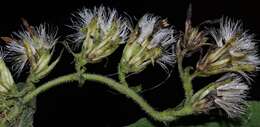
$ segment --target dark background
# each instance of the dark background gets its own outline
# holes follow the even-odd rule
[[[103,85],[87,82],[83,88],[79,88],[73,83],[60,86],[52,89],[38,96],[37,103],[37,111],[35,115],[35,127],[69,126],[78,127],[84,126],[93,127],[120,127],[131,123],[146,115],[133,101],[109,89]],[[126,13],[131,17],[135,17],[132,22],[136,23],[137,19],[147,12],[167,18],[178,30],[183,30],[186,14],[186,10],[190,2],[187,0],[142,0],[104,0],[60,1],[28,1],[18,2],[9,0],[5,2],[1,1],[0,6],[0,36],[9,36],[11,32],[19,30],[21,25],[21,17],[27,19],[31,25],[37,25],[45,22],[59,27],[59,35],[62,39],[67,35],[73,32],[65,25],[70,24],[70,18],[72,13],[83,7],[92,8],[95,6],[103,5],[118,9],[120,13]],[[245,0],[192,0],[193,12],[192,21],[194,25],[198,24],[206,20],[219,18],[222,16],[229,16],[243,21],[245,26],[252,32],[256,34],[259,40],[260,26],[260,8],[257,0],[253,1]],[[167,82],[156,89],[142,93],[145,99],[154,107],[159,110],[175,106],[183,100],[183,94],[181,85],[177,74],[173,74]],[[150,66],[145,71],[138,75],[131,76],[128,80],[132,84],[143,83],[145,88],[149,88],[163,81],[166,75],[159,66],[154,67]],[[109,57],[109,59],[95,65],[88,66],[89,71],[106,75],[116,73],[116,65],[119,61],[121,51],[123,47],[121,47],[116,53]],[[54,71],[45,79],[42,82],[49,80],[61,75],[73,72],[73,58],[68,52],[64,52],[62,60]],[[259,87],[259,75],[250,87],[251,88],[249,100],[260,100]],[[202,87],[207,81],[204,79],[200,79],[195,82],[195,89]],[[63,47],[59,44],[58,51]],[[186,62],[192,61],[194,59],[188,59]],[[172,71],[177,73],[175,67]],[[116,78],[116,76],[111,77]]]

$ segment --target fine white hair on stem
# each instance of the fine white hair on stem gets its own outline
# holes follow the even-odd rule
[[[94,7],[94,9],[90,9],[84,8],[73,15],[73,17],[71,21],[72,23],[71,28],[77,31],[77,32],[71,35],[69,35],[70,41],[75,43],[75,47],[79,47],[82,43],[86,36],[86,33],[83,32],[88,29],[88,25],[95,19],[97,23],[98,27],[101,31],[101,37],[103,37],[108,34],[109,34],[111,29],[116,22],[117,28],[117,29],[116,33],[112,36],[112,41],[118,38],[121,38],[121,42],[118,43],[125,43],[126,39],[127,40],[129,32],[133,29],[129,20],[129,19],[123,17],[119,15],[117,11],[114,9],[109,8],[102,6],[99,7]]]
[[[57,28],[50,27],[50,26],[46,24],[42,24],[37,27],[34,27],[30,28],[30,32],[29,30],[25,30],[23,29],[17,32],[14,32],[15,38],[12,38],[11,42],[7,43],[7,59],[13,62],[12,67],[13,70],[15,70],[15,74],[19,76],[19,75],[29,61],[29,57],[34,56],[32,57],[37,57],[41,54],[38,54],[40,49],[41,50],[50,51],[54,46],[58,40],[56,36],[57,34]],[[31,54],[28,53],[28,47],[31,51]]]

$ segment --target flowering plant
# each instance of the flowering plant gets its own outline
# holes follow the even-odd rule
[[[140,19],[136,25],[133,25],[129,19],[120,15],[115,9],[107,8],[102,6],[91,9],[83,9],[73,15],[71,28],[76,32],[67,36],[67,41],[60,41],[57,35],[57,30],[46,24],[42,24],[37,27],[31,26],[23,19],[24,26],[22,30],[14,33],[12,37],[2,37],[5,46],[1,47],[0,64],[0,125],[4,127],[29,127],[33,126],[33,116],[35,108],[36,96],[49,89],[62,84],[73,81],[78,82],[79,86],[85,85],[89,81],[97,82],[105,85],[123,95],[130,98],[136,103],[147,113],[147,116],[153,120],[165,123],[173,122],[187,116],[203,114],[209,114],[215,112],[230,119],[241,119],[248,114],[248,104],[246,100],[247,94],[251,80],[258,68],[260,61],[257,53],[256,42],[254,35],[243,29],[242,23],[229,18],[224,17],[213,23],[205,24],[205,27],[199,26],[192,26],[191,19],[191,7],[189,8],[184,31],[178,31],[163,18],[152,14],[146,14]],[[176,108],[169,108],[162,111],[158,111],[153,107],[141,96],[140,92],[144,90],[141,85],[133,86],[126,79],[128,75],[140,73],[151,65],[153,66],[157,64],[170,75],[171,69],[177,64],[178,71],[185,94],[185,99]],[[52,71],[60,60],[61,55],[53,61],[52,58],[55,48],[55,43],[62,42],[66,48],[74,57],[75,73],[65,75],[46,82],[40,86],[36,85]],[[101,75],[88,73],[88,65],[97,63],[103,60],[115,52],[122,44],[124,47],[120,61],[118,64],[118,81],[114,79]],[[207,84],[202,88],[195,91],[193,87],[195,78],[207,78],[213,76],[218,76],[218,79]],[[195,64],[184,65],[182,61],[198,54],[200,57]],[[25,81],[18,82],[14,81],[13,76],[19,77],[26,70],[29,74]],[[12,75],[5,63],[4,60],[12,64],[11,68],[15,73]]]

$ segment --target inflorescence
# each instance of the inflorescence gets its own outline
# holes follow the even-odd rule
[[[246,99],[248,91],[250,87],[248,86],[253,75],[259,69],[260,60],[257,51],[257,42],[254,35],[245,30],[241,22],[230,18],[224,17],[214,24],[210,24],[202,28],[192,26],[190,17],[187,18],[184,32],[178,30],[168,23],[167,19],[151,14],[146,14],[139,20],[135,26],[131,23],[130,19],[121,15],[114,9],[101,6],[93,9],[83,9],[73,14],[71,25],[68,25],[76,32],[66,37],[70,44],[65,44],[71,51],[75,59],[75,67],[77,72],[73,79],[83,80],[86,69],[82,70],[88,64],[93,64],[101,61],[116,51],[120,45],[125,45],[119,65],[120,83],[125,84],[124,89],[131,89],[129,90],[121,90],[121,87],[112,87],[136,101],[150,115],[156,119],[162,121],[173,120],[181,115],[207,113],[213,109],[219,109],[225,112],[229,118],[238,118],[246,114],[247,104]],[[24,26],[22,30],[13,33],[12,37],[2,37],[4,44],[0,51],[0,123],[12,122],[16,118],[8,115],[13,115],[10,107],[22,104],[12,100],[11,105],[7,98],[10,96],[16,98],[38,94],[31,94],[38,88],[33,84],[47,76],[49,72],[53,69],[60,59],[58,58],[51,63],[51,60],[54,49],[56,43],[60,41],[57,35],[57,29],[53,28],[46,24],[42,24],[37,27],[31,26],[24,20]],[[178,115],[162,112],[156,112],[147,108],[146,103],[135,98],[138,92],[128,86],[125,75],[132,73],[138,74],[150,65],[159,64],[166,72],[177,63],[185,92],[186,98]],[[29,68],[29,76],[24,84],[30,86],[25,89],[18,89],[20,84],[15,82],[11,73],[3,60],[12,63],[11,69],[19,77],[21,72]],[[203,88],[193,93],[192,85],[192,80],[197,77],[202,77],[206,78],[215,75],[220,75],[224,75],[217,80],[208,84]],[[204,50],[207,52],[199,52],[201,57],[197,61],[196,65],[183,66],[182,61],[200,50]],[[79,49],[79,52],[74,52],[75,48]],[[155,116],[162,113],[161,118]],[[21,113],[24,110],[18,108]],[[67,46],[72,44],[72,48]],[[136,95],[132,95],[134,90]],[[178,112],[176,108],[174,111]]]

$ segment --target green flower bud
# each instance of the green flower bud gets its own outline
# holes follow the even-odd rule
[[[84,9],[74,16],[77,18],[74,22],[73,20],[73,24],[72,28],[76,29],[77,33],[73,34],[72,37],[72,41],[76,43],[76,45],[82,44],[80,53],[78,55],[80,58],[85,60],[84,64],[89,63],[95,63],[100,61],[104,58],[110,55],[118,48],[120,44],[125,43],[126,39],[128,38],[128,34],[131,29],[130,23],[129,23],[128,19],[118,16],[117,11],[113,9],[102,7],[96,8],[92,9],[94,10]]]
[[[138,24],[138,25],[133,33],[131,34],[126,46],[125,46],[121,61],[122,68],[123,67],[126,72],[124,73],[138,72],[142,71],[144,69],[150,64],[159,63],[163,68],[167,70],[166,64],[170,64],[174,63],[175,59],[175,54],[173,51],[174,46],[174,42],[176,42],[176,38],[174,36],[174,31],[169,25],[165,19],[163,20],[159,18],[161,17],[157,17],[147,14],[141,18],[141,19]]]

